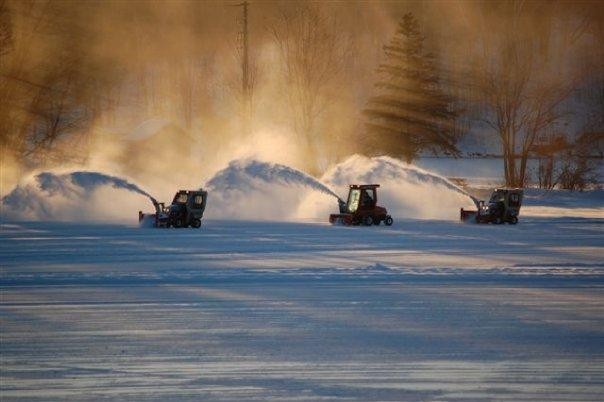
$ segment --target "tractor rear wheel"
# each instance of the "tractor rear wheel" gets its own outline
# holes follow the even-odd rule
[[[374,220],[372,216],[368,215],[364,217],[362,223],[366,226],[370,226],[374,224]]]
[[[201,226],[201,220],[199,219],[193,219],[191,222],[191,227],[196,228],[200,228]]]
[[[509,223],[514,225],[518,223],[518,218],[515,216],[514,216],[510,218],[508,222],[509,222]]]
[[[391,226],[393,224],[393,220],[391,216],[388,215],[384,220],[384,224],[387,226]]]

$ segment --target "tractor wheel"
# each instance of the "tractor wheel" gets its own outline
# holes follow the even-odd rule
[[[370,226],[374,224],[374,220],[372,216],[368,215],[364,217],[362,221],[365,226]]]
[[[509,221],[510,224],[514,225],[518,223],[518,218],[515,216],[514,216],[510,218]]]
[[[176,228],[182,228],[183,226],[183,222],[182,218],[177,218],[174,222],[173,226]]]
[[[503,219],[501,217],[497,217],[493,222],[496,224],[498,224],[498,225],[503,223]]]
[[[191,227],[194,228],[200,228],[201,226],[201,220],[199,219],[193,219],[191,222]]]
[[[391,226],[393,224],[393,220],[391,216],[386,216],[386,218],[384,220],[384,224],[387,226]]]

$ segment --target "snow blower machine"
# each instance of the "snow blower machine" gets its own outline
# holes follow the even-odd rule
[[[506,223],[513,224],[517,224],[523,196],[523,189],[496,189],[493,192],[487,205],[484,200],[476,202],[478,211],[460,209],[460,220],[463,222],[489,223],[500,224]]]
[[[139,223],[145,221],[152,222],[154,227],[160,227],[171,228],[169,227],[182,228],[191,227],[196,228],[200,227],[207,200],[207,192],[202,190],[179,190],[174,197],[171,205],[166,207],[164,203],[157,202],[154,198],[151,199],[155,209],[155,214],[145,214],[139,210]]]
[[[381,221],[388,226],[392,225],[393,221],[392,217],[387,214],[387,210],[381,206],[377,206],[377,189],[380,184],[366,184],[362,185],[350,185],[347,203],[338,198],[340,214],[330,214],[329,220],[331,224],[356,225],[363,225],[367,226],[374,225],[379,225]]]

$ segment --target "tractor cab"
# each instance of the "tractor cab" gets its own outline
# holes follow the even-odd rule
[[[377,194],[376,189],[379,185],[372,186],[369,185],[365,186],[361,186],[351,187],[349,191],[348,199],[346,205],[347,212],[353,214],[360,210],[371,209],[375,207],[377,198]]]
[[[175,195],[172,202],[168,207],[152,198],[155,209],[155,214],[145,214],[139,211],[139,223],[148,218],[153,220],[153,226],[158,227],[189,227],[198,228],[201,226],[201,222],[207,201],[207,192],[202,190],[180,190]]]
[[[388,226],[392,224],[392,218],[387,213],[386,209],[377,205],[377,192],[378,184],[366,184],[364,185],[350,185],[348,197],[346,202],[340,199],[338,201],[340,213],[330,215],[330,224],[339,223],[347,225],[379,225],[382,221]]]
[[[175,195],[169,210],[169,215],[168,226],[181,227],[186,227],[190,226],[197,228],[201,226],[201,220],[205,209],[207,198],[207,192],[202,190],[196,191],[180,190]]]
[[[474,218],[477,223],[492,223],[499,224],[507,222],[514,225],[518,222],[518,218],[523,196],[523,189],[495,189],[488,202],[480,201],[478,205],[478,211],[465,211],[462,207],[461,212],[461,221],[467,221]]]

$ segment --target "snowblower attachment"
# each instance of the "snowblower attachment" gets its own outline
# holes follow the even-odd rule
[[[338,198],[339,210],[340,214],[331,214],[329,218],[330,223],[334,224],[353,225],[358,225],[362,224],[367,226],[374,225],[379,225],[381,221],[388,226],[392,225],[393,221],[392,217],[387,214],[387,210],[381,206],[377,206],[377,192],[378,184],[368,184],[364,185],[350,185],[348,197],[346,202]]]
[[[139,223],[148,222],[152,222],[153,227],[173,227],[177,228],[186,227],[200,228],[207,201],[207,192],[202,190],[179,190],[174,197],[172,204],[168,207],[152,198],[152,202],[155,208],[155,214],[145,214],[139,211]]]
[[[150,197],[155,209],[155,214],[146,214],[139,210],[139,224],[149,224],[155,227],[167,227],[168,211],[163,202],[158,202],[154,197]]]
[[[489,223],[501,224],[506,222],[515,225],[518,221],[519,213],[522,203],[523,193],[523,189],[497,189],[493,191],[488,204],[483,201],[477,201],[477,210],[465,210],[461,207],[460,214],[460,220],[463,222]]]

